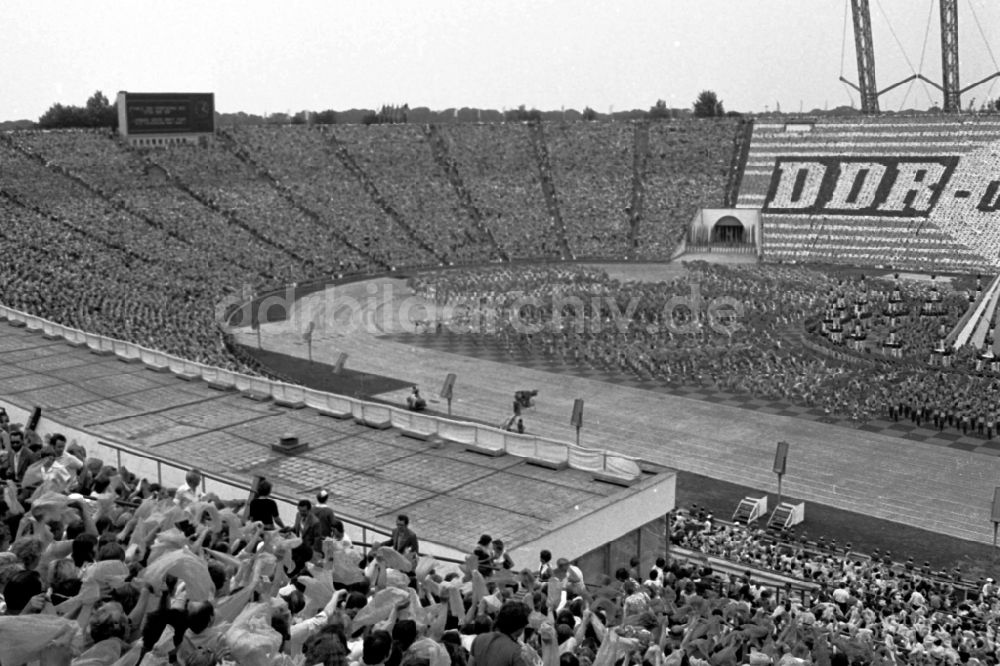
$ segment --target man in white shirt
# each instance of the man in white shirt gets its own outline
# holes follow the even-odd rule
[[[44,446],[39,453],[40,457],[39,461],[34,463],[25,473],[23,481],[24,485],[29,487],[43,485],[48,489],[61,493],[66,493],[73,476],[66,467],[57,461],[54,449],[50,446]]]
[[[337,612],[338,604],[346,597],[347,591],[342,589],[335,592],[328,603],[321,611],[311,618],[303,618],[292,612],[290,606],[287,611],[282,610],[281,612],[288,612],[290,635],[287,651],[293,658],[302,653],[302,648],[307,639],[329,623],[329,621]],[[279,591],[287,606],[288,602],[284,595],[290,595],[295,588],[291,584]]]
[[[573,595],[587,597],[582,571],[577,566],[573,565],[565,558],[559,558],[549,583],[549,593],[550,605],[560,606],[567,600],[564,594],[561,599],[555,595],[556,591],[564,591]]]
[[[174,503],[184,510],[190,505],[201,500],[202,494],[201,490],[202,476],[200,472],[196,469],[192,469],[185,475],[186,484],[178,488],[174,497]]]
[[[49,443],[56,453],[56,462],[61,464],[74,475],[78,475],[83,466],[83,461],[79,458],[67,452],[67,439],[62,433],[55,433],[51,435]]]

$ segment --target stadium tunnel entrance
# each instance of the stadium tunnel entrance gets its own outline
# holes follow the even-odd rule
[[[726,216],[719,219],[712,228],[711,237],[711,243],[737,244],[745,242],[745,228],[741,220],[733,216]]]
[[[759,252],[758,240],[761,221],[760,209],[738,208],[711,209],[707,208],[698,211],[691,220],[687,241],[687,250],[697,252],[709,252],[722,251],[736,253],[748,253]]]

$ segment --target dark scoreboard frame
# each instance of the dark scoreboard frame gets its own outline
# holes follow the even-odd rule
[[[214,93],[125,93],[126,130],[128,135],[213,133],[215,128]]]

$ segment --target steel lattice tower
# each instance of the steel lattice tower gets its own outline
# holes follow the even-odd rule
[[[857,88],[860,92],[861,110],[863,114],[879,114],[878,94],[875,81],[874,53],[869,5],[869,0],[852,0],[851,3],[854,31],[859,84]],[[957,47],[956,49],[956,82],[957,80]],[[942,15],[944,10],[942,1]]]
[[[956,113],[961,111],[959,72],[958,31],[957,0],[940,0],[941,47],[942,57],[942,90],[944,97],[944,104],[943,111],[951,113]]]

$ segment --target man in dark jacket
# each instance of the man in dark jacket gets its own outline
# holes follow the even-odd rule
[[[419,553],[419,544],[417,536],[413,531],[408,528],[409,520],[408,516],[404,514],[397,515],[396,527],[393,531],[389,540],[378,545],[389,546],[401,554],[405,554],[409,551],[415,555]]]
[[[25,472],[30,465],[38,460],[38,455],[27,447],[24,446],[24,437],[22,432],[15,430],[9,433],[9,445],[7,461],[3,471],[4,478],[20,483],[23,478]]]

